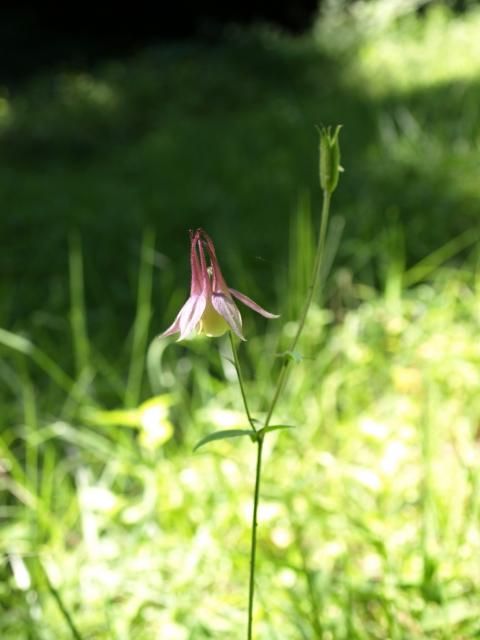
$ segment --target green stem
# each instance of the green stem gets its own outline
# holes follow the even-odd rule
[[[293,339],[290,350],[294,351],[304,327],[308,313],[310,307],[319,282],[324,258],[326,240],[330,209],[331,195],[328,191],[323,191],[323,202],[322,207],[321,222],[317,245],[311,283],[308,288],[307,295],[298,326],[297,331]]]
[[[38,564],[49,591],[56,603],[69,629],[74,640],[82,640],[82,637],[76,626],[57,589],[52,584],[45,569],[39,560]]]
[[[252,640],[256,555],[258,522],[257,518],[260,492],[262,459],[264,436],[264,430],[257,431],[249,410],[240,364],[233,336],[230,331],[229,336],[234,360],[245,410],[250,425],[257,435],[256,441],[257,449],[256,470],[252,521],[249,586],[247,640]],[[308,290],[306,299],[295,335],[290,346],[290,351],[294,351],[304,328],[309,309],[318,285],[323,265],[331,197],[329,191],[324,191],[321,222],[311,284]],[[285,358],[278,378],[274,394],[265,419],[264,428],[268,427],[277,403],[287,378],[288,369],[290,360]]]
[[[324,191],[321,222],[311,284],[309,288],[296,333],[290,346],[290,351],[294,351],[304,328],[309,309],[315,294],[323,265],[331,197],[330,192]],[[258,525],[257,517],[260,491],[262,455],[263,449],[264,433],[260,430],[257,441],[257,454],[252,526],[248,611],[248,623],[247,640],[252,640],[254,591],[254,585],[256,558],[257,531]],[[268,427],[277,403],[286,381],[290,360],[285,358],[278,378],[275,390],[264,424],[264,428]],[[230,338],[242,396],[246,413],[251,426],[256,432],[248,407],[238,358],[232,334],[230,332]]]
[[[308,290],[306,299],[295,335],[290,346],[290,351],[294,351],[304,328],[309,309],[318,285],[323,265],[330,207],[331,193],[324,191],[321,222],[311,283]],[[247,640],[252,640],[252,624],[254,593],[257,529],[258,525],[257,516],[260,490],[262,457],[264,434],[259,431],[257,456],[252,525],[252,532],[250,562],[249,598],[248,607],[248,627]],[[277,403],[286,382],[290,359],[285,358],[278,378],[275,390],[264,424],[264,428],[268,427]],[[230,334],[233,352],[246,412],[251,425],[255,430],[248,408],[236,352],[232,335]]]
[[[257,450],[256,471],[254,496],[252,522],[251,541],[250,564],[249,590],[248,609],[248,621],[247,640],[252,640],[253,618],[254,586],[256,559],[256,548],[258,521],[257,517],[258,511],[259,497],[261,477],[261,470],[264,434],[260,434],[257,441]]]
[[[436,406],[438,399],[433,397],[433,390],[429,383],[428,388],[427,403],[422,422],[422,451],[423,477],[421,489],[421,500],[422,518],[421,541],[423,560],[423,589],[426,599],[439,602],[442,598],[442,594],[438,580],[438,560],[433,553],[433,544],[435,540],[435,520],[433,486],[433,462],[434,457],[433,446],[432,417],[432,406]]]
[[[312,278],[299,322],[298,327],[289,349],[290,352],[295,351],[300,337],[305,325],[306,319],[320,279],[321,272],[324,262],[324,257],[329,215],[330,209],[331,195],[328,191],[324,191],[320,229],[319,233]],[[265,420],[264,427],[268,426],[281,393],[287,378],[288,371],[291,360],[285,357],[277,381],[276,388]]]
[[[236,347],[234,338],[232,333],[230,330],[229,335],[234,361],[235,368],[236,370],[240,388],[243,402],[248,421],[254,432],[257,431],[255,427],[253,418],[251,416],[248,405],[244,384],[238,353]]]

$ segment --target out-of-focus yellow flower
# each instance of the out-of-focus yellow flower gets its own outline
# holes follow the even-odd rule
[[[173,434],[173,426],[168,418],[168,410],[172,403],[171,395],[163,394],[149,399],[134,409],[121,409],[105,410],[90,408],[83,412],[84,417],[88,422],[100,426],[108,426],[112,425],[138,428],[140,432],[139,439],[142,446],[149,449],[159,447],[170,439]]]

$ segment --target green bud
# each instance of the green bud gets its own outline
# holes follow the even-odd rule
[[[337,126],[332,134],[331,127],[319,129],[320,139],[320,166],[319,170],[320,176],[320,183],[322,190],[332,194],[338,184],[339,174],[343,170],[340,164],[340,148],[338,138],[341,127],[341,124]]]

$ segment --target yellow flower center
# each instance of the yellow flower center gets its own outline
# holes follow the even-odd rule
[[[223,317],[215,310],[210,301],[209,300],[202,315],[199,325],[199,333],[202,333],[209,337],[218,337],[223,335],[228,330],[229,326]]]

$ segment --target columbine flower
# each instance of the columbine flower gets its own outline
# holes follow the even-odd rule
[[[195,330],[210,337],[217,337],[223,335],[230,327],[238,337],[245,340],[242,334],[242,321],[240,313],[232,297],[234,297],[260,314],[269,319],[280,317],[266,311],[247,296],[227,286],[220,269],[212,240],[204,230],[198,228],[194,233],[190,231],[191,247],[190,253],[191,271],[191,287],[190,296],[181,309],[173,323],[160,337],[167,336],[180,332],[179,340],[185,339]],[[203,244],[205,243],[210,264],[208,268]]]

